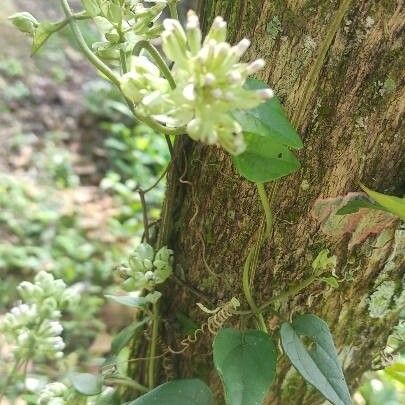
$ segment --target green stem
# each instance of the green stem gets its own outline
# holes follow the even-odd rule
[[[133,54],[138,56],[143,48],[147,51],[153,59],[160,70],[162,74],[168,81],[172,89],[176,88],[176,84],[174,79],[168,66],[162,57],[157,49],[149,42],[145,40],[141,40],[134,46]]]
[[[20,361],[16,360],[12,368],[8,374],[4,381],[4,384],[1,389],[0,394],[0,402],[2,402],[2,400],[6,392],[7,388],[11,385],[16,374],[21,367],[24,363],[24,360]]]
[[[77,23],[73,17],[74,15],[71,9],[67,0],[61,0],[62,7],[67,18],[68,22],[79,45],[83,52],[87,58],[95,67],[112,81],[116,86],[120,88],[120,81],[118,76],[103,62],[91,51],[84,38]]]
[[[66,15],[69,19],[69,24],[76,39],[80,47],[87,58],[93,65],[116,85],[123,95],[120,83],[120,77],[114,72],[91,51],[83,37],[83,36],[75,20],[71,18],[74,15],[71,10],[67,0],[61,0],[63,9]],[[131,102],[125,98],[130,109],[134,116],[137,120],[146,124],[156,131],[168,135],[181,135],[185,133],[185,127],[175,128],[169,128],[160,124],[153,119],[142,115],[136,112]]]
[[[268,309],[270,306],[276,302],[281,302],[285,301],[292,296],[297,295],[300,291],[304,289],[319,279],[320,274],[316,274],[311,276],[303,281],[296,284],[291,287],[286,291],[280,294],[273,297],[263,304],[258,308],[257,312],[261,313]],[[235,311],[235,314],[240,315],[247,315],[256,313],[252,310],[247,310],[245,311]]]
[[[249,253],[245,262],[243,272],[242,281],[243,289],[246,300],[251,308],[251,312],[255,315],[256,319],[261,330],[267,333],[267,328],[263,317],[255,303],[251,293],[250,280],[250,274],[252,259],[253,255],[255,251],[255,248],[252,248]]]
[[[127,63],[125,51],[121,49],[120,52],[120,62],[121,66],[122,74],[124,74],[128,72],[128,68]]]
[[[264,185],[261,183],[256,183],[256,185],[265,216],[266,222],[266,228],[264,236],[264,240],[270,237],[272,231],[273,223],[273,219],[272,212],[268,196],[267,195]]]
[[[157,303],[153,303],[153,308],[152,333],[150,345],[150,350],[149,354],[150,358],[148,366],[148,386],[150,390],[154,388],[155,384],[155,367],[156,363],[155,361],[158,336],[159,322],[159,308]]]
[[[169,9],[171,18],[179,20],[179,18],[176,3],[178,2],[175,0],[171,1],[169,1],[168,6],[169,4]]]

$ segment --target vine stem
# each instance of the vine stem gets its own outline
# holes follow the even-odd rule
[[[137,120],[146,124],[158,132],[168,135],[182,135],[185,131],[185,127],[175,128],[169,128],[160,124],[152,118],[137,113],[133,105],[125,96],[122,91],[120,83],[120,77],[113,71],[91,51],[84,38],[77,23],[73,17],[75,17],[69,5],[68,0],[61,0],[62,7],[67,18],[73,33],[79,45],[87,59],[117,87],[123,95],[132,113]]]
[[[250,251],[245,262],[243,271],[242,282],[243,289],[245,297],[251,309],[251,313],[255,315],[256,319],[261,330],[267,333],[267,328],[263,317],[255,303],[251,293],[250,276],[252,259],[255,252],[255,246]]]
[[[292,296],[297,295],[300,291],[304,289],[319,279],[320,274],[314,274],[309,277],[301,282],[296,284],[291,287],[286,291],[280,294],[273,297],[263,304],[258,308],[257,312],[262,313],[275,302],[282,302],[286,300]],[[255,314],[255,312],[251,310],[244,311],[235,311],[235,314],[240,315],[246,315]]]
[[[142,40],[137,42],[134,48],[133,53],[134,55],[138,56],[143,49],[147,51],[153,59],[163,75],[168,81],[172,89],[176,88],[176,84],[174,79],[168,66],[159,52],[154,45],[149,42],[150,41]]]
[[[153,306],[152,334],[151,338],[150,353],[149,352],[150,360],[148,366],[148,386],[150,390],[154,388],[155,384],[155,371],[156,349],[158,337],[159,321],[159,308],[158,303],[154,303]]]
[[[63,10],[67,18],[74,35],[86,57],[96,68],[106,76],[118,87],[120,87],[120,81],[118,76],[103,62],[91,51],[86,42],[76,22],[73,17],[74,15],[67,0],[61,0]]]
[[[272,231],[273,223],[273,217],[271,208],[269,200],[263,183],[256,183],[256,185],[265,216],[266,224],[266,229],[264,235],[264,240],[270,237]]]

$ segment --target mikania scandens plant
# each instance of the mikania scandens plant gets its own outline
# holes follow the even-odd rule
[[[251,289],[261,247],[272,234],[273,218],[264,183],[276,180],[297,170],[301,166],[291,150],[303,147],[300,138],[286,116],[278,99],[264,83],[251,77],[264,68],[263,58],[250,62],[241,61],[251,42],[245,38],[235,45],[228,44],[226,22],[220,17],[215,18],[206,35],[202,33],[197,15],[191,10],[183,26],[179,20],[175,0],[160,1],[120,0],[82,0],[83,10],[75,13],[67,0],[60,0],[66,18],[55,22],[39,22],[29,13],[19,13],[10,18],[17,28],[33,38],[33,52],[37,51],[53,33],[69,25],[84,54],[102,75],[120,90],[135,119],[148,125],[165,136],[171,155],[173,136],[187,135],[196,141],[219,146],[232,155],[236,168],[241,175],[256,184],[265,217],[242,269],[242,288],[244,297],[231,297],[210,310],[200,303],[199,308],[209,315],[200,327],[173,344],[165,345],[161,336],[161,286],[174,274],[173,251],[164,246],[166,240],[151,242],[145,196],[157,183],[146,190],[137,189],[143,206],[144,239],[120,268],[122,294],[107,296],[119,303],[136,309],[136,320],[118,334],[112,343],[112,356],[107,362],[103,372],[97,375],[77,374],[70,378],[69,387],[56,382],[49,384],[39,395],[40,403],[69,404],[69,390],[73,389],[81,397],[81,402],[121,404],[122,385],[139,396],[142,404],[190,405],[189,398],[199,397],[198,405],[213,404],[211,390],[201,380],[176,380],[156,387],[158,378],[157,363],[161,360],[167,366],[171,356],[178,356],[191,349],[202,333],[214,334],[213,360],[224,386],[227,405],[241,404],[250,405],[262,403],[275,377],[277,361],[277,349],[267,329],[264,314],[269,311],[281,321],[280,338],[282,347],[296,369],[333,404],[350,404],[351,400],[327,324],[314,315],[301,315],[293,318],[278,312],[275,305],[284,302],[315,282],[324,282],[333,288],[339,285],[336,278],[325,274],[334,271],[337,259],[322,250],[314,261],[308,277],[261,304],[257,303]],[[5,323],[15,340],[28,341],[31,332],[19,327],[37,313],[37,302],[31,302],[29,297],[39,294],[36,287],[25,285],[21,290],[29,302]],[[100,32],[101,40],[89,46],[81,33],[77,20],[93,20]],[[225,323],[238,316],[247,318],[243,325],[256,325],[254,330],[224,329]],[[140,382],[128,375],[121,365],[136,364],[144,360],[146,365],[138,368]],[[61,331],[56,323],[57,313],[49,312],[42,322],[51,322],[48,330],[57,336]],[[127,347],[132,340],[132,349],[138,348],[146,357],[130,358]],[[161,15],[167,6],[170,18],[161,21]],[[239,309],[241,298],[249,305],[249,309]],[[313,347],[309,348],[303,344],[303,337],[312,341]],[[181,275],[176,273],[177,282],[186,284]],[[51,345],[57,357],[62,348]],[[190,287],[190,293],[202,296]],[[162,51],[155,46],[158,40]]]

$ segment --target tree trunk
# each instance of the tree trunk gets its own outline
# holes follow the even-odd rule
[[[404,143],[402,122],[405,96],[403,77],[404,60],[402,31],[405,19],[402,0],[338,0],[209,0],[200,2],[199,11],[205,30],[216,15],[221,15],[229,22],[229,41],[233,43],[246,36],[253,41],[247,59],[263,57],[268,65],[260,76],[276,91],[304,142],[304,148],[298,155],[303,167],[299,172],[279,181],[274,200],[275,225],[272,239],[262,249],[252,291],[258,305],[309,275],[312,261],[320,250],[327,248],[337,256],[337,276],[341,282],[337,290],[317,282],[274,309],[288,316],[299,313],[315,313],[326,321],[331,328],[350,388],[355,390],[363,373],[371,368],[373,359],[385,347],[388,335],[398,320],[398,314],[394,309],[377,318],[370,317],[368,302],[378,283],[392,279],[397,285],[397,296],[402,290],[401,280],[404,269],[404,231],[399,229],[398,221],[375,211],[362,211],[337,222],[332,212],[341,201],[337,199],[357,190],[360,181],[377,191],[400,195],[404,192]],[[201,291],[215,307],[236,295],[247,308],[242,291],[242,267],[251,246],[255,243],[263,216],[255,186],[238,176],[229,157],[219,149],[198,144],[184,138],[175,144],[175,162],[169,175],[162,239],[174,250],[178,273],[184,274],[184,283],[171,282],[165,293],[164,326],[167,342],[175,346],[182,336],[180,330],[175,330],[176,315],[184,313],[200,325],[208,317],[195,305],[205,297],[198,298],[195,290]],[[278,366],[278,376],[266,404],[313,404],[321,401],[315,392],[296,375],[284,358]],[[221,391],[211,363],[211,335],[206,333],[181,356],[174,356],[178,376],[199,376],[209,381],[216,393]],[[278,320],[267,315],[266,323],[277,340]],[[234,316],[228,324],[240,325],[240,319]]]

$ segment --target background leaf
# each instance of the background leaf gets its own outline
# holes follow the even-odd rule
[[[87,373],[78,373],[74,372],[69,374],[69,378],[75,390],[81,394],[87,396],[92,396],[97,395],[101,392],[102,388],[102,377],[99,375],[95,375]]]
[[[285,146],[267,137],[250,133],[245,133],[245,139],[247,143],[247,149],[241,154],[233,157],[234,164],[238,170],[244,177],[253,182],[260,183],[271,181],[279,178],[294,172],[300,168],[300,163],[292,152]]]
[[[352,404],[349,391],[338,359],[331,334],[327,325],[324,321],[312,314],[307,314],[296,317],[291,324],[287,322],[282,324],[280,332],[282,345],[285,352],[298,372],[311,384],[316,388],[334,405],[345,405]],[[315,346],[309,350],[301,340],[301,336],[305,336],[311,339]]]
[[[225,390],[226,401],[228,405],[253,405],[261,404],[274,379],[276,371],[276,367],[277,355],[275,346],[269,335],[258,330],[240,331],[233,329],[223,329],[216,335],[213,346],[214,352],[213,354],[215,366],[220,374]]]
[[[131,402],[127,403],[127,405],[154,405],[158,404],[171,405],[188,405],[192,404],[199,405],[214,405],[214,400],[211,392],[208,386],[203,381],[196,379],[185,379],[183,380],[176,380],[159,386],[146,394]]]

